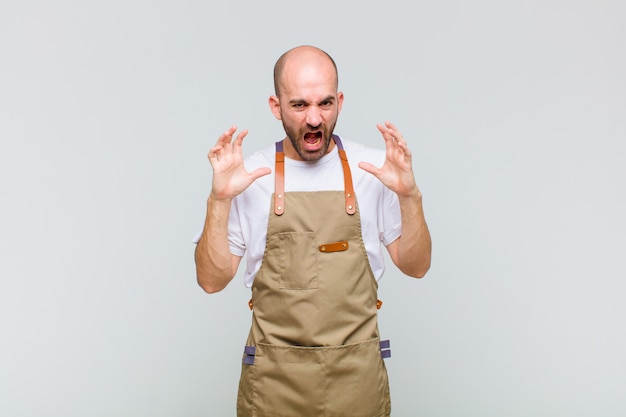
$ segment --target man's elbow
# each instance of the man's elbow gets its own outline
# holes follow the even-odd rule
[[[422,269],[415,273],[412,277],[419,279],[423,278],[425,276],[429,269],[429,267]]]
[[[211,294],[219,292],[223,290],[233,278],[235,274],[233,272],[238,264],[238,259],[230,264],[226,264],[226,266],[219,266],[217,265],[206,257],[202,256],[204,253],[197,248],[194,255],[195,257],[195,266],[197,281],[198,284],[206,293]],[[224,261],[220,264],[223,265]]]
[[[213,294],[221,291],[225,288],[229,281],[224,282],[215,279],[207,274],[197,270],[197,282],[200,287],[208,294]]]
[[[202,286],[201,288],[206,292],[204,293],[210,294],[214,294],[220,292],[222,289],[217,288],[213,287]]]
[[[426,268],[425,270],[407,271],[406,270],[405,275],[410,276],[408,277],[419,279],[423,278],[426,274],[428,270]]]
[[[204,282],[199,279],[198,278],[198,283],[201,288],[208,294],[213,294],[221,291],[226,287],[224,286],[220,286]]]
[[[413,265],[413,267],[409,269],[408,268],[402,271],[402,272],[410,277],[420,279],[424,277],[429,270],[430,268],[430,260],[429,260],[417,265]]]

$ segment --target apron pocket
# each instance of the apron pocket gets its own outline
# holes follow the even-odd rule
[[[380,350],[379,337],[365,342],[336,347],[327,348],[325,354],[325,368],[328,376],[326,386],[326,417],[363,417],[388,416],[390,412],[390,398],[387,371]]]
[[[324,416],[324,370],[320,349],[258,344],[255,359],[255,364],[249,367],[252,373],[253,397],[255,416],[260,417],[317,417]]]
[[[380,352],[379,339],[375,338],[367,341],[343,346],[321,347],[316,348],[257,344],[254,365],[244,365],[242,376],[246,381],[241,382],[239,397],[240,405],[247,404],[253,417],[369,417],[388,416],[390,412],[390,402],[387,372]]]
[[[318,252],[316,242],[316,234],[313,232],[287,232],[274,235],[278,241],[280,252],[279,287],[282,289],[299,290],[318,289],[318,276],[317,272],[318,264]]]

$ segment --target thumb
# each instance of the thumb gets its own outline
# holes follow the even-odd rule
[[[253,181],[263,176],[265,176],[271,173],[272,172],[270,168],[266,167],[262,167],[256,169],[250,173],[251,177],[252,177]]]
[[[368,162],[363,162],[363,161],[358,163],[358,167],[371,174],[377,177],[378,177],[380,169]]]

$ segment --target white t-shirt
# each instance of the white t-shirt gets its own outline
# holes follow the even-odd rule
[[[370,265],[376,279],[380,279],[384,271],[383,248],[399,237],[401,232],[401,222],[399,205],[397,195],[382,184],[377,178],[357,167],[358,162],[365,161],[380,167],[385,160],[385,151],[366,147],[352,141],[341,139],[350,165],[357,202],[360,214],[362,234]],[[245,257],[244,285],[251,287],[255,276],[261,265],[265,249],[268,219],[274,187],[275,145],[273,144],[244,159],[244,164],[248,172],[260,167],[268,167],[272,169],[272,174],[260,178],[233,200],[229,217],[229,245],[231,254]],[[285,192],[300,191],[344,190],[343,170],[336,146],[331,152],[315,162],[299,161],[285,158]],[[195,242],[200,238],[197,234]]]

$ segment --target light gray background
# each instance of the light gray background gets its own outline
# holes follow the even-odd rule
[[[282,129],[267,107],[273,63],[284,50],[306,42],[324,48],[336,59],[346,100],[336,132],[380,148],[384,147],[375,125],[388,119],[397,124],[410,143],[434,244],[432,269],[424,280],[410,280],[390,266],[380,285],[382,336],[392,340],[393,356],[388,362],[395,416],[457,417],[626,416],[626,163],[626,4],[622,1],[565,1],[299,2],[253,1],[215,5],[200,1],[2,1],[0,8],[0,416],[233,416],[242,347],[251,318],[240,274],[224,292],[209,297],[195,284],[192,237],[202,225],[211,176],[206,154],[221,132],[233,124],[251,130],[245,144],[246,154],[282,137]]]

